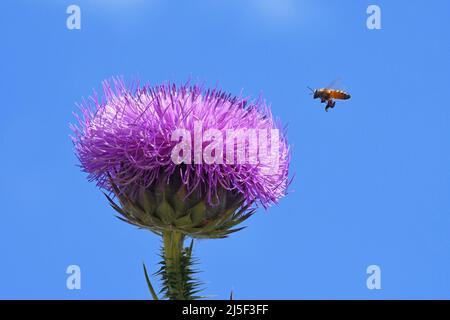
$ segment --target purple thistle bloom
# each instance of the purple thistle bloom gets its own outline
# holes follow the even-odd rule
[[[194,138],[195,121],[201,121],[203,133],[209,129],[218,129],[226,136],[227,130],[247,129],[266,130],[270,142],[270,129],[281,129],[279,124],[275,121],[267,104],[261,99],[250,101],[242,97],[236,97],[216,89],[205,89],[201,86],[186,84],[178,87],[174,84],[165,84],[152,87],[147,84],[141,87],[138,83],[128,89],[121,79],[112,79],[114,89],[108,81],[103,81],[104,97],[101,101],[95,92],[89,99],[81,104],[81,117],[77,116],[78,125],[71,125],[74,135],[72,139],[83,171],[87,172],[90,181],[95,181],[100,188],[112,191],[111,179],[122,191],[126,189],[129,194],[137,194],[141,188],[150,188],[163,178],[168,183],[176,176],[186,188],[189,194],[199,191],[205,195],[209,206],[220,201],[216,191],[221,188],[239,195],[248,203],[259,203],[265,207],[275,203],[284,196],[289,183],[288,176],[290,153],[284,129],[279,136],[278,169],[270,175],[264,172],[264,164],[238,163],[228,164],[224,159],[223,163],[203,164],[190,163],[181,165],[174,163],[171,157],[172,151],[179,141],[172,141],[171,137],[174,131],[181,128],[188,130]],[[248,141],[244,148],[249,151]],[[209,143],[203,142],[203,148]],[[224,141],[223,146],[228,147]]]

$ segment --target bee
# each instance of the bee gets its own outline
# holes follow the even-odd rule
[[[312,92],[314,100],[315,99],[320,99],[322,104],[326,102],[325,112],[326,111],[327,113],[329,108],[334,108],[336,104],[336,100],[346,100],[351,98],[351,95],[344,91],[335,89],[331,89],[332,85],[327,86],[329,87],[317,89],[314,90],[309,87],[308,87]]]

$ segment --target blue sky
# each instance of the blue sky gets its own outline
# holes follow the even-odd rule
[[[0,36],[0,89],[2,93],[0,124],[0,202],[2,206],[0,224],[0,298],[117,299],[149,299],[141,268],[143,260],[155,272],[160,240],[155,236],[120,222],[100,191],[79,170],[70,139],[68,124],[77,103],[108,77],[121,74],[127,79],[139,78],[154,84],[167,80],[182,82],[189,78],[206,82],[237,94],[242,90],[253,97],[261,92],[272,105],[273,113],[289,126],[289,140],[293,147],[292,171],[296,176],[289,195],[266,212],[262,210],[248,221],[248,228],[225,240],[208,240],[197,242],[194,252],[201,261],[201,278],[206,284],[205,294],[225,300],[233,288],[236,299],[311,299],[450,298],[450,139],[448,97],[450,66],[449,1],[308,1],[304,0],[126,1],[47,0],[43,1],[6,1],[1,5]],[[318,102],[312,100],[305,86],[321,87],[340,76],[353,97],[326,114]],[[368,30],[366,9],[369,4],[378,4],[382,11],[382,30]],[[81,290],[67,290],[66,269],[71,263],[81,267]],[[81,7],[81,30],[67,30],[66,9],[72,3]],[[380,265],[382,290],[368,290],[366,268],[372,264]]]

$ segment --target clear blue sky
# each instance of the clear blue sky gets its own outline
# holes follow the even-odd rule
[[[225,240],[198,241],[194,252],[201,261],[201,279],[206,282],[206,293],[225,300],[233,288],[236,298],[339,298],[450,298],[450,113],[448,96],[450,73],[450,1],[340,1],[251,0],[181,1],[101,0],[9,1],[1,4],[0,35],[1,107],[0,120],[0,254],[0,298],[130,298],[149,299],[141,267],[143,261],[155,272],[160,242],[156,236],[118,221],[102,194],[79,170],[69,137],[75,103],[110,76],[122,75],[127,79],[139,78],[154,84],[166,80],[181,82],[191,77],[234,93],[263,94],[273,107],[273,113],[289,126],[289,139],[293,147],[292,171],[296,176],[289,195],[267,212],[261,211],[248,221],[248,228]],[[326,114],[318,102],[311,99],[306,86],[323,86],[340,76],[353,97]],[[374,2],[382,9],[382,30],[369,31],[366,27],[366,7]],[[66,267],[72,264],[80,265],[82,273],[82,290],[72,292],[66,288]],[[382,290],[368,290],[366,286],[366,267],[373,264],[380,265],[382,272]],[[71,3],[81,6],[81,30],[67,30],[66,9]]]

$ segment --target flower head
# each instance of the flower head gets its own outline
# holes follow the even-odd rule
[[[217,217],[220,213],[214,214],[226,200],[235,207],[237,203],[242,206],[258,203],[266,207],[276,202],[285,195],[288,184],[288,173],[290,154],[284,130],[273,141],[273,132],[282,128],[274,119],[267,104],[261,99],[251,101],[242,97],[236,97],[216,89],[205,89],[200,85],[186,84],[178,87],[169,83],[152,87],[148,85],[141,86],[137,83],[127,88],[122,80],[112,79],[113,89],[109,81],[103,82],[104,98],[100,100],[96,93],[81,104],[81,114],[78,118],[78,125],[72,125],[74,146],[83,170],[88,173],[88,177],[103,189],[114,192],[121,200],[122,207],[130,207],[132,203],[142,209],[147,201],[143,194],[152,194],[155,211],[166,200],[174,207],[173,195],[167,199],[168,194],[182,196],[182,203],[192,199],[190,209],[202,199],[204,206],[209,208],[202,219],[202,225],[208,218]],[[276,152],[271,154],[276,166],[274,170],[267,170],[274,162],[254,161],[238,161],[239,153],[246,155],[262,150],[262,141],[268,142],[266,148]],[[185,159],[192,160],[181,163],[174,161],[174,151],[180,144],[180,140],[172,135],[182,128],[188,135],[185,145],[191,143],[192,149],[184,149],[182,153]],[[239,145],[235,143],[245,133],[258,138],[258,148],[248,138]],[[206,150],[218,161],[213,163],[197,162],[204,159]],[[204,137],[198,142],[199,125],[202,134],[214,130],[215,134]],[[177,214],[177,210],[172,210],[173,219],[184,217],[185,213]],[[131,223],[149,225],[155,222],[143,222],[141,218]],[[226,140],[227,134],[234,131],[236,139]],[[211,148],[211,141],[216,141],[215,148]],[[201,149],[200,155],[195,151],[196,147]]]

